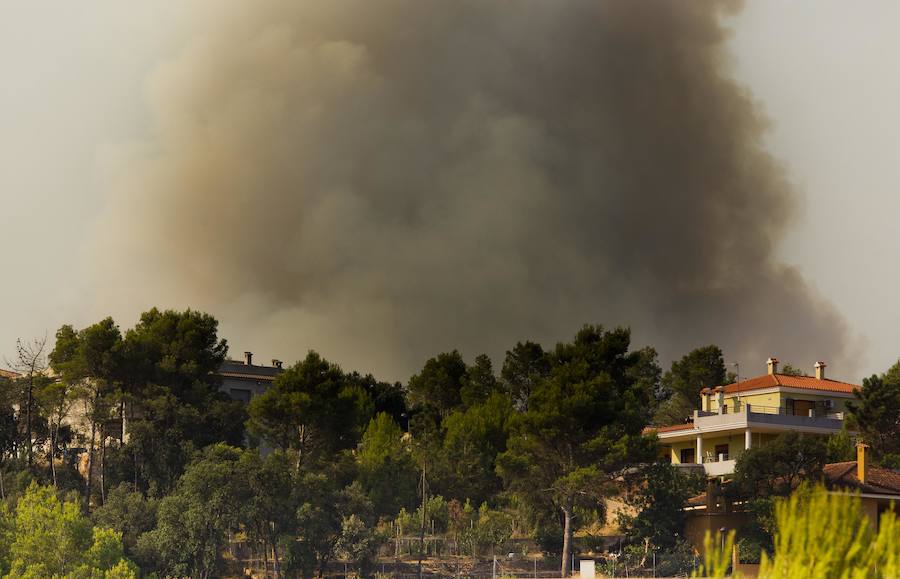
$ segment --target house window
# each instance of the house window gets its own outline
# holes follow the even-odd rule
[[[680,462],[683,464],[691,464],[696,462],[696,456],[694,448],[687,448],[680,451]]]
[[[251,391],[247,389],[243,389],[231,388],[230,391],[230,396],[234,399],[245,403],[249,403],[251,399]]]
[[[793,415],[798,416],[809,416],[811,410],[815,411],[815,402],[806,400],[793,400]]]
[[[715,456],[716,460],[728,460],[729,448],[729,444],[720,444],[715,446]]]

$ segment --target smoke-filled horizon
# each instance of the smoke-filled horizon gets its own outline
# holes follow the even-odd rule
[[[403,380],[437,352],[460,348],[469,358],[484,351],[497,359],[518,340],[531,339],[547,344],[571,337],[581,324],[630,325],[638,341],[655,346],[665,361],[703,344],[716,343],[747,369],[775,354],[805,366],[824,358],[850,377],[856,369],[851,335],[842,316],[793,269],[778,261],[775,251],[795,220],[798,200],[779,163],[762,147],[767,122],[748,89],[732,80],[721,10],[711,3],[549,2],[366,0],[267,1],[206,6],[216,14],[198,14],[195,38],[149,78],[147,91],[155,125],[154,136],[119,165],[95,245],[104,303],[191,306],[211,311],[257,352],[316,350],[344,366]]]

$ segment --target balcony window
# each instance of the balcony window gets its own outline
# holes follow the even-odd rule
[[[715,458],[717,461],[724,460],[728,460],[729,450],[729,444],[721,444],[715,446]]]

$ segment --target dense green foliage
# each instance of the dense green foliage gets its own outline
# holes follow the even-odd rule
[[[746,496],[754,496],[787,495],[802,482],[806,480],[819,480],[828,455],[827,442],[821,437],[805,435],[792,431],[778,436],[768,444],[745,451],[739,456],[736,462],[734,478],[738,491]]]
[[[862,388],[855,392],[855,400],[848,404],[852,422],[864,439],[871,447],[874,454],[885,466],[900,468],[900,362],[897,362],[883,374],[872,376],[863,380]]]
[[[788,498],[779,501],[775,508],[777,527],[774,556],[770,558],[764,554],[759,577],[784,579],[891,578],[900,576],[900,526],[894,512],[882,514],[877,534],[863,513],[860,500],[856,496],[829,493],[823,486],[812,489],[806,487]]]
[[[635,508],[637,514],[631,515],[624,513],[620,515],[620,524],[631,540],[638,542],[648,540],[653,545],[666,550],[673,549],[683,537],[687,514],[684,509],[689,498],[697,495],[703,488],[704,482],[702,477],[685,473],[669,464],[655,463],[645,469],[637,482],[636,489],[627,499],[628,504]]]
[[[108,528],[94,527],[89,519],[83,515],[79,503],[74,501],[60,501],[53,487],[41,487],[33,483],[19,500],[12,514],[4,506],[0,511],[0,564],[9,577],[26,577],[121,578],[137,578],[137,567],[125,558],[121,535]]]
[[[727,376],[722,350],[715,345],[698,348],[673,363],[670,370],[666,372],[662,379],[658,396],[662,402],[654,418],[654,423],[663,425],[680,423],[687,417],[692,416],[694,410],[699,408],[700,398],[700,390],[726,384]]]
[[[540,382],[529,398],[528,410],[513,417],[507,451],[499,457],[500,472],[510,488],[535,505],[549,504],[563,516],[562,574],[567,573],[576,507],[597,505],[602,497],[609,493],[610,483],[618,472],[629,463],[652,458],[655,453],[655,442],[642,436],[641,431],[648,422],[652,387],[640,378],[647,370],[642,365],[655,363],[655,359],[630,350],[630,333],[622,328],[607,332],[597,327],[588,326],[579,331],[573,343],[558,345],[551,357],[551,372],[548,379]]]
[[[618,520],[627,535],[619,564],[646,569],[652,559],[671,573],[685,573],[697,565],[684,536],[685,503],[702,485],[671,466],[656,463],[656,439],[643,433],[646,425],[665,420],[680,421],[695,409],[700,389],[730,381],[719,347],[707,346],[688,353],[663,374],[653,348],[633,349],[628,329],[584,326],[571,341],[549,347],[521,341],[506,353],[499,374],[486,354],[467,361],[459,351],[437,353],[405,384],[384,382],[368,374],[348,372],[312,351],[277,375],[269,388],[245,405],[220,392],[219,370],[228,353],[214,317],[199,312],[151,310],[124,333],[110,317],[81,329],[62,325],[51,348],[39,341],[23,346],[22,367],[33,369],[16,380],[0,379],[0,564],[16,576],[130,577],[139,569],[162,576],[213,577],[235,572],[232,561],[241,556],[283,577],[322,575],[337,558],[360,575],[371,574],[378,551],[417,557],[424,551],[482,559],[513,549],[512,539],[530,538],[567,574],[572,556],[607,519],[605,498],[623,493],[633,511]],[[741,550],[774,553],[776,500],[805,480],[818,478],[826,460],[852,460],[854,439],[846,432],[827,440],[791,435],[741,454],[730,493],[744,499],[757,516],[738,539]],[[895,404],[900,368],[869,380],[851,409],[857,422],[877,425],[863,432],[881,461],[890,462],[896,451],[896,416],[881,406]]]

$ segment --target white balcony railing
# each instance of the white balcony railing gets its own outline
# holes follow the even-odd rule
[[[751,426],[755,424],[767,424],[803,428],[808,428],[814,431],[821,430],[841,430],[844,418],[844,413],[810,409],[807,415],[799,415],[795,412],[789,413],[785,407],[773,407],[743,403],[724,405],[721,412],[696,411],[694,425],[702,430],[710,429],[719,430],[725,427],[734,426]]]

